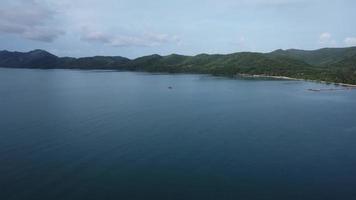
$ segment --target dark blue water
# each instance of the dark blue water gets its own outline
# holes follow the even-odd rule
[[[315,92],[308,91],[309,88],[332,88],[336,86],[299,81],[265,80],[244,80],[220,78],[203,75],[176,75],[121,72],[53,70],[0,69],[0,200],[11,200],[104,199],[133,200],[137,199],[172,200],[241,199],[245,200],[266,199],[356,199],[356,90]]]

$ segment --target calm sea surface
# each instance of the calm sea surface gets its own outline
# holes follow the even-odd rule
[[[299,81],[271,80],[245,80],[221,78],[204,75],[179,75],[102,71],[0,69],[0,200],[65,200],[69,199],[166,200],[213,200],[307,199],[356,199],[356,90],[312,92],[307,89],[332,88],[336,86]]]

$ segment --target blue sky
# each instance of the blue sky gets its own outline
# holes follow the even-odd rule
[[[356,1],[351,0],[207,0],[83,0],[0,0],[0,49],[23,51],[35,49],[44,49],[60,56],[68,56],[119,55],[132,58],[155,53],[165,55],[173,53],[192,55],[203,53],[227,53],[243,51],[253,51],[264,52],[280,49],[296,48],[305,49],[315,49],[325,47],[337,47],[356,46]]]

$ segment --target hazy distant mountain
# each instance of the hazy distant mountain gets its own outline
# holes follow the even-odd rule
[[[0,51],[0,66],[3,67],[32,68],[53,68],[57,67],[58,57],[47,52],[42,50],[35,50],[26,53],[18,52]]]
[[[260,53],[244,52],[224,55],[218,54],[211,55],[207,54],[201,54],[194,56],[187,56],[174,54],[166,56],[154,55],[145,56],[131,60],[120,56],[101,56],[78,58],[63,57],[61,58],[42,50],[36,50],[25,53],[18,52],[0,51],[0,67],[27,68],[43,68],[47,69],[56,68],[99,69],[109,69],[139,71],[161,72],[182,73],[203,73],[232,76],[238,74],[259,74],[279,76],[287,76],[297,78],[301,78],[334,82],[339,82],[356,84],[356,47],[348,48],[328,48],[310,51],[293,49],[285,50],[278,50],[268,53]]]
[[[94,69],[115,69],[119,67],[124,64],[126,64],[131,60],[126,58],[118,56],[111,57],[107,56],[98,56],[92,57],[76,58],[66,57],[60,58],[47,52],[43,50],[35,50],[26,53],[18,52],[0,51],[0,67],[26,68],[71,68]]]

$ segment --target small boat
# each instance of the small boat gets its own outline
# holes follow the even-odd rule
[[[173,87],[169,86],[168,89],[173,89]]]
[[[316,92],[320,92],[322,90],[320,89],[307,89],[310,91]]]

